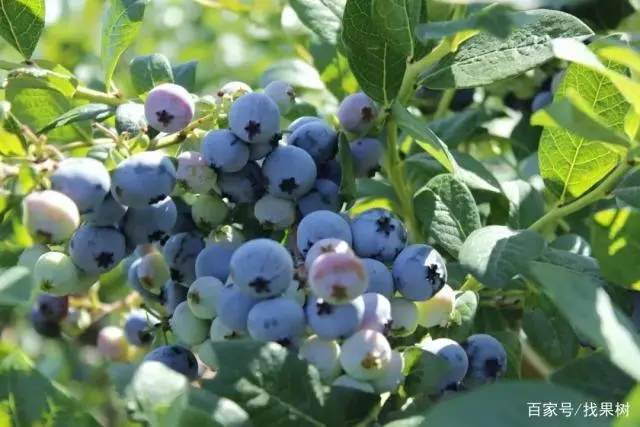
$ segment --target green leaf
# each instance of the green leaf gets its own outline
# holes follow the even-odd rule
[[[383,198],[387,199],[393,203],[399,206],[399,201],[396,193],[392,186],[384,180],[371,178],[362,178],[357,180],[356,181],[356,190],[357,198]]]
[[[26,59],[30,59],[36,47],[45,25],[45,0],[5,0],[0,3],[0,36],[10,44]]]
[[[345,49],[345,54],[349,62],[350,67],[362,90],[375,101],[386,106],[390,104],[399,92],[406,68],[406,55],[396,48],[395,44],[384,35],[382,29],[376,23],[375,13],[371,0],[348,0],[345,6],[341,36]]]
[[[420,18],[421,10],[423,4],[422,0],[377,0],[372,3],[372,17],[374,25],[379,28],[385,38],[393,42],[393,48],[408,57],[413,57],[415,52],[415,46],[416,42],[414,34],[416,26]]]
[[[40,134],[47,133],[54,129],[74,123],[84,121],[92,121],[101,122],[112,116],[115,112],[115,108],[113,106],[97,103],[95,104],[85,104],[72,109],[63,114],[45,126],[36,133]]]
[[[422,119],[411,114],[408,110],[398,103],[394,103],[392,111],[396,120],[398,121],[398,126],[410,136],[415,139],[415,142],[442,165],[448,172],[455,173],[456,163],[445,143],[436,135]]]
[[[172,67],[172,72],[174,79],[174,83],[182,86],[190,92],[192,93],[196,91],[196,74],[198,63],[198,61],[190,61],[176,65]]]
[[[111,363],[108,368],[108,374],[112,384],[114,385],[117,392],[122,396],[124,396],[132,380],[138,369],[139,365],[128,363]]]
[[[635,383],[630,377],[610,362],[605,354],[598,352],[576,360],[568,364],[559,370],[553,373],[550,379],[553,383],[571,388],[582,392],[602,402],[624,402],[627,394],[632,390]]]
[[[340,196],[347,204],[349,208],[355,200],[357,192],[356,187],[356,181],[354,173],[354,169],[353,160],[348,140],[344,132],[339,134],[338,158],[341,168]]]
[[[345,8],[346,0],[290,0],[289,4],[303,23],[324,41],[332,45],[338,44],[342,22],[342,18]]]
[[[628,147],[630,143],[629,139],[621,132],[610,128],[593,110],[593,109],[573,87],[568,87],[565,94],[566,98],[554,102],[546,108],[535,113],[531,118],[531,124],[548,128],[562,128],[580,137],[593,141],[600,141],[624,147]]]
[[[530,230],[515,231],[504,226],[490,225],[477,230],[470,234],[464,243],[459,253],[459,262],[484,285],[490,288],[498,288],[504,285],[523,270],[528,262],[539,257],[546,245],[544,238],[539,234]]]
[[[614,168],[618,161],[618,154],[610,147],[596,139],[587,139],[564,129],[547,127],[542,132],[539,148],[539,167],[546,185],[558,198],[560,203],[579,197],[587,191]],[[607,77],[578,64],[571,64],[568,68],[555,96],[554,103],[565,98],[570,89],[575,90],[600,118],[602,124],[615,131],[624,132],[624,120],[630,106],[624,97]],[[620,66],[609,64],[610,69],[623,71]]]
[[[480,126],[494,118],[498,117],[499,113],[496,109],[492,111],[482,107],[471,107],[463,111],[452,114],[440,119],[429,122],[428,127],[445,142],[449,148],[456,148],[460,143],[468,141],[477,131]]]
[[[538,66],[552,59],[551,40],[558,38],[575,38],[581,40],[593,34],[591,30],[577,18],[564,12],[547,10],[530,10],[532,11],[512,12],[509,15],[511,21],[522,24],[504,40],[483,32],[463,42],[455,53],[450,53],[432,67],[424,71],[421,77],[421,83],[432,89],[465,88],[487,85],[506,78],[511,77]]]
[[[150,3],[150,0],[111,0],[106,19],[102,27],[101,50],[101,57],[105,71],[105,87],[110,88],[114,72],[119,59],[126,49],[131,45],[138,33],[142,24],[146,5]]]
[[[5,156],[24,156],[26,152],[27,143],[20,129],[13,116],[8,116],[0,126],[0,141],[3,141],[0,145],[0,155]]]
[[[155,52],[154,54],[145,56],[138,56],[132,59],[128,66],[133,87],[138,95],[145,95],[156,86],[163,83],[174,83],[174,78],[173,71],[169,60],[163,55]]]
[[[295,88],[314,90],[324,90],[325,86],[319,73],[314,67],[299,59],[295,58],[277,61],[273,63],[265,70],[260,79],[260,86],[265,87],[270,83],[277,80],[281,80],[287,82]]]
[[[449,366],[447,361],[433,354],[418,347],[414,346],[407,349],[403,352],[403,357],[405,361],[404,372],[406,376],[404,384],[405,393],[409,396],[416,396],[422,394],[428,395],[439,391],[439,385],[442,375],[445,374]]]
[[[489,426],[530,427],[608,427],[611,421],[604,418],[579,416],[588,397],[576,391],[548,383],[531,381],[503,381],[474,390],[451,399],[441,401],[425,414],[418,417],[411,426]],[[542,418],[542,404],[548,402],[557,404],[556,416]],[[563,414],[560,407],[561,403],[571,406],[569,416]],[[385,427],[405,427],[404,420],[385,425]],[[533,411],[530,416],[529,410],[535,411],[536,406],[540,411],[539,416]]]
[[[507,367],[504,378],[507,379],[519,379],[521,376],[522,354],[522,350],[519,335],[518,333],[510,330],[500,330],[494,331],[488,330],[487,333],[495,338],[502,343],[507,354]]]
[[[441,174],[430,180],[424,188],[416,193],[413,200],[414,210],[426,233],[456,258],[459,251],[469,234],[481,227],[480,215],[474,199],[469,189],[461,181],[450,174]]]
[[[635,169],[624,177],[613,192],[613,195],[619,200],[635,208],[640,208],[640,169]]]
[[[640,358],[640,344],[634,327],[629,318],[613,304],[601,281],[590,276],[567,268],[542,262],[532,261],[528,267],[527,277],[532,281],[540,286],[566,318],[577,332],[582,334],[593,344],[603,348],[613,363],[636,380],[640,380],[640,366],[637,362]]]
[[[493,4],[463,19],[452,21],[434,21],[427,23],[421,24],[416,27],[416,34],[419,40],[426,43],[430,40],[438,40],[445,37],[451,37],[461,32],[473,30],[484,30],[495,37],[503,39],[507,37],[516,23],[513,20],[512,15],[508,13],[509,9],[501,5]]]
[[[575,271],[591,276],[596,280],[604,282],[605,279],[600,269],[598,262],[593,258],[589,256],[585,256],[564,250],[547,247],[542,253],[540,257],[540,261],[568,268]]]
[[[456,295],[454,310],[456,321],[447,328],[447,336],[455,340],[460,341],[471,335],[476,313],[478,308],[479,301],[479,297],[477,293],[473,291],[465,291]]]
[[[594,256],[597,260],[604,275],[609,281],[622,286],[640,289],[640,265],[637,260],[640,252],[640,211],[630,208],[622,209],[609,209],[595,213],[591,226],[591,242]]]
[[[636,386],[630,394],[626,398],[624,402],[620,402],[620,408],[626,407],[626,414],[619,416],[613,424],[613,427],[636,427],[640,421],[640,386]]]
[[[241,407],[231,400],[217,396],[205,390],[193,387],[189,389],[188,398],[188,404],[182,412],[178,426],[195,425],[209,427],[250,427],[252,424],[247,413]]]
[[[509,202],[509,217],[507,225],[514,229],[523,229],[528,227],[540,218],[544,213],[544,200],[541,193],[536,190],[529,182],[522,180],[502,182],[502,189]]]
[[[68,70],[64,67],[51,61],[43,60],[35,60],[32,64],[14,69],[6,75],[9,83],[18,81],[22,88],[36,88],[51,89],[57,91],[66,97],[71,98],[75,94],[78,84],[77,78]]]
[[[9,306],[11,307],[28,303],[30,300],[34,282],[33,282],[31,274],[28,268],[16,266],[0,273],[0,306]]]

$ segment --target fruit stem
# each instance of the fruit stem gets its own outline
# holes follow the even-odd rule
[[[405,184],[403,163],[398,156],[398,128],[396,120],[390,115],[386,124],[387,135],[386,140],[386,152],[384,158],[384,167],[387,178],[394,189],[400,202],[400,206],[403,218],[408,229],[410,238],[412,237],[413,242],[425,242],[421,230],[416,221],[412,204],[412,199]]]
[[[101,103],[114,106],[118,106],[124,102],[122,98],[114,94],[109,94],[82,86],[77,86],[74,94],[74,98],[86,100],[97,103]]]
[[[556,206],[546,214],[530,226],[529,229],[539,232],[554,224],[559,220],[567,216],[580,210],[588,205],[597,201],[607,196],[610,189],[614,187],[617,183],[633,166],[633,162],[621,161],[611,174],[598,185],[585,195],[563,206]]]
[[[188,125],[181,131],[177,133],[166,136],[155,141],[150,144],[149,150],[160,149],[184,142],[188,137],[191,132],[196,130],[200,126],[208,122],[213,120],[217,117],[217,113],[213,113],[202,117],[192,122]]]

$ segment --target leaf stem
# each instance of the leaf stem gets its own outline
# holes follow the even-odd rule
[[[524,334],[524,332],[520,331],[519,336],[520,343],[523,357],[544,379],[548,379],[552,374],[554,370],[531,346],[528,340]]]
[[[557,206],[550,211],[530,226],[529,230],[540,231],[545,229],[550,225],[554,224],[559,220],[571,214],[576,212],[590,204],[595,202],[607,196],[609,192],[616,184],[634,165],[634,161],[622,161],[610,175],[592,190],[582,197],[575,200],[563,206]]]
[[[398,94],[397,99],[400,104],[405,105],[411,98],[415,89],[416,82],[421,72],[438,61],[450,52],[450,42],[445,39],[438,44],[428,55],[415,62],[409,62],[406,70],[404,74],[402,83]]]
[[[74,94],[74,98],[79,99],[86,100],[97,103],[101,103],[114,106],[117,106],[125,102],[120,96],[113,94],[109,94],[82,86],[78,86]]]
[[[456,91],[456,89],[446,89],[443,93],[440,99],[438,104],[437,109],[434,115],[433,120],[437,120],[444,117],[448,111]]]

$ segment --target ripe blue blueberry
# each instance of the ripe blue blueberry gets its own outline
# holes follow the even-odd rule
[[[370,329],[381,333],[386,334],[390,331],[392,324],[392,308],[389,299],[377,293],[366,293],[362,295],[365,307],[365,310],[360,328],[363,329]]]
[[[60,337],[61,333],[61,327],[59,322],[48,319],[37,307],[33,307],[30,313],[30,317],[31,323],[35,331],[41,336],[45,338],[56,338]]]
[[[340,253],[355,256],[355,255],[348,243],[343,240],[335,238],[326,238],[318,241],[313,244],[307,253],[304,260],[304,264],[308,273],[310,271],[313,264],[321,255],[328,253]]]
[[[335,380],[339,375],[341,369],[339,359],[340,351],[340,347],[336,341],[332,340],[326,340],[322,339],[315,334],[305,340],[300,347],[299,355],[309,363],[317,368],[323,381],[329,383]]]
[[[116,200],[110,191],[104,198],[101,203],[97,205],[91,213],[87,214],[85,218],[88,223],[98,226],[112,226],[118,224],[122,219],[127,211],[127,207],[124,206]]]
[[[297,199],[311,190],[317,177],[317,172],[315,163],[313,159],[307,152],[300,148],[293,146],[280,146],[268,155],[263,162],[262,169],[267,186],[267,190],[271,195],[287,199]]]
[[[254,216],[263,228],[271,230],[281,230],[289,228],[295,222],[296,216],[296,208],[293,201],[266,194],[254,204]]]
[[[148,94],[144,102],[145,116],[149,125],[160,132],[173,133],[181,131],[190,123],[194,116],[195,112],[195,103],[193,98],[189,92],[182,86],[170,83],[163,83],[153,88]]]
[[[195,193],[208,193],[216,190],[217,176],[215,171],[211,169],[203,155],[195,151],[183,151],[177,158],[178,167],[176,173],[176,182],[178,187],[183,190]]]
[[[270,239],[260,238],[246,242],[237,249],[231,257],[230,266],[230,278],[241,291],[256,298],[267,298],[281,294],[287,289],[294,277],[294,268],[291,254],[278,242]]]
[[[560,71],[553,76],[550,87],[551,92],[554,94],[556,93],[566,73],[566,69]]]
[[[145,115],[145,108],[143,104],[132,102],[127,102],[118,106],[115,112],[115,127],[118,134],[127,133],[130,137],[134,137],[146,130],[148,124]]]
[[[352,246],[357,255],[364,258],[373,258],[386,263],[393,261],[398,254],[406,247],[408,236],[406,228],[402,222],[389,210],[382,208],[374,208],[365,211],[354,217],[351,222],[351,227],[353,238],[353,244]]]
[[[385,264],[373,258],[362,258],[361,260],[367,271],[369,282],[366,292],[369,293],[377,293],[383,295],[388,299],[392,298],[394,291],[393,276]]]
[[[164,285],[169,278],[169,270],[167,266],[162,253],[155,250],[146,254],[140,258],[140,262],[137,271],[138,278],[142,286],[149,291],[153,293],[160,293]]]
[[[309,271],[308,280],[312,292],[319,297],[330,303],[337,304],[342,304],[351,300],[363,294],[368,285],[367,271],[359,258],[350,253],[341,253],[329,252],[321,255],[313,262]]]
[[[229,110],[228,117],[229,126],[232,132],[245,142],[250,143],[267,143],[280,130],[280,111],[277,104],[267,95],[259,93],[248,93],[239,97],[234,101]]]
[[[80,214],[85,214],[91,212],[100,205],[109,191],[111,186],[111,179],[109,173],[104,165],[96,159],[85,157],[74,157],[66,159],[59,163],[57,169],[51,176],[51,181],[52,189],[60,192],[71,198],[77,206]]]
[[[380,169],[383,156],[384,149],[382,145],[377,139],[369,138],[360,138],[350,143],[350,150],[354,167],[354,173],[357,178],[373,177]]]
[[[414,301],[423,301],[427,300],[437,293],[445,284],[447,280],[447,272],[445,262],[439,252],[430,246],[425,244],[415,244],[407,247],[398,255],[393,264],[392,273],[396,290],[407,299]]]
[[[348,222],[340,215],[334,212],[324,210],[313,212],[303,218],[299,223],[296,236],[296,245],[298,250],[302,256],[306,256],[313,244],[320,240],[327,238],[334,238],[342,240],[352,246],[352,232]]]
[[[48,293],[42,292],[38,294],[36,305],[42,316],[49,321],[55,322],[59,322],[68,314],[69,308],[68,296],[58,296]]]
[[[166,263],[169,268],[171,280],[175,281],[188,287],[196,278],[195,266],[197,256],[205,246],[204,240],[197,233],[179,233],[170,237],[163,247],[163,253]]]
[[[287,129],[290,134],[292,134],[301,127],[309,123],[319,121],[317,122],[322,122],[322,119],[319,118],[315,116],[300,116],[290,123]]]
[[[227,197],[232,201],[236,203],[254,203],[264,194],[265,188],[264,179],[261,168],[255,161],[249,161],[240,171],[232,173],[221,173],[218,177],[218,186],[223,196]]]
[[[327,179],[317,179],[314,184],[312,189],[306,194],[299,198],[297,202],[301,215],[305,216],[313,212],[321,210],[326,210],[336,212],[340,210],[342,204],[341,200],[339,184]]]
[[[343,339],[348,337],[355,333],[360,327],[364,316],[365,309],[364,298],[358,297],[344,304],[335,305],[327,302],[315,296],[311,296],[305,307],[305,311],[308,324],[311,330],[319,337],[326,340]]]
[[[216,305],[219,294],[224,287],[223,282],[216,278],[211,276],[203,276],[196,279],[189,288],[187,295],[187,302],[190,309],[194,316],[201,319],[212,320],[216,315]]]
[[[358,380],[350,376],[345,374],[340,376],[332,383],[332,387],[337,387],[348,388],[361,391],[367,393],[375,394],[375,390],[373,386],[370,382]]]
[[[417,329],[418,323],[418,309],[415,302],[400,297],[391,298],[391,314],[392,320],[390,329],[391,335],[400,337],[409,336]]]
[[[288,136],[287,141],[288,145],[296,146],[306,151],[316,162],[320,163],[325,162],[335,157],[338,147],[338,134],[334,129],[324,122],[319,120],[314,120],[297,128],[296,131]]]
[[[392,350],[391,360],[386,370],[382,376],[372,381],[372,383],[377,393],[395,392],[403,382],[405,378],[403,371],[404,367],[404,359],[401,353],[396,350]]]
[[[163,288],[162,295],[162,299],[163,305],[169,314],[173,314],[178,306],[187,299],[188,288],[172,280],[168,280],[165,284]]]
[[[262,160],[269,154],[277,147],[279,146],[278,142],[274,143],[270,142],[268,143],[252,144],[248,144],[249,150],[249,160],[254,161]],[[279,137],[279,134],[275,135]]]
[[[448,338],[440,338],[420,343],[419,347],[439,357],[449,363],[446,372],[442,372],[439,378],[439,387],[440,391],[444,391],[448,389],[456,389],[458,384],[463,380],[470,367],[470,361],[462,346],[455,341]]]
[[[351,133],[360,135],[365,134],[374,126],[378,111],[374,101],[362,92],[357,92],[349,95],[344,98],[340,105],[337,113],[339,122],[343,129]]]
[[[170,233],[171,235],[176,234],[184,232],[193,232],[197,230],[197,228],[192,218],[191,210],[191,206],[185,202],[182,198],[178,197],[172,197],[178,213],[178,216],[175,224]]]
[[[137,245],[157,242],[161,242],[167,239],[177,220],[177,209],[171,197],[167,197],[162,200],[150,205],[139,208],[129,208],[124,216],[122,223],[122,229],[129,244],[133,244]]]
[[[331,159],[326,162],[321,163],[317,165],[317,179],[324,179],[332,181],[338,185],[340,185],[342,177],[342,170],[339,161]]]
[[[22,201],[22,210],[23,214],[22,221],[29,233],[36,241],[48,244],[52,244],[61,243],[69,239],[80,223],[80,215],[77,207],[73,200],[64,194],[53,190],[45,190],[28,194]]]
[[[242,333],[247,332],[247,321],[250,310],[261,300],[246,293],[233,283],[229,283],[219,292],[216,306],[217,318],[228,328],[235,332]]]
[[[231,259],[238,246],[227,242],[221,242],[219,243],[212,243],[206,246],[198,255],[196,259],[196,277],[201,277],[212,276],[225,283],[229,276]]]
[[[342,343],[340,357],[341,365],[346,374],[358,380],[368,381],[380,378],[385,374],[391,362],[392,350],[387,338],[382,334],[376,331],[368,329],[364,329],[357,332]]]
[[[153,350],[145,356],[144,361],[156,361],[181,374],[192,380],[198,378],[198,363],[196,357],[189,349],[176,345],[164,345]]]
[[[280,110],[280,114],[284,115],[288,114],[296,103],[296,95],[295,91],[291,85],[285,81],[275,80],[268,84],[264,89],[264,94],[271,98],[276,104]]]
[[[505,374],[507,367],[507,353],[502,343],[495,338],[487,334],[477,334],[469,336],[461,345],[468,357],[469,368],[465,378],[465,382],[473,385],[482,384],[494,381],[500,378]]]
[[[162,200],[172,192],[176,183],[176,170],[174,165],[167,155],[159,151],[149,151],[135,154],[119,163],[112,173],[112,192],[117,201],[126,206],[134,208],[141,208]]]
[[[544,91],[537,94],[534,98],[532,102],[531,107],[532,113],[537,111],[545,108],[553,102],[553,94],[549,91]]]
[[[270,341],[276,342],[286,347],[290,347],[298,344],[304,334],[306,326],[305,321],[305,315],[302,307],[293,300],[280,297],[262,301],[253,306],[248,315],[247,324],[247,329],[249,334],[252,339],[265,342]]]
[[[161,321],[144,310],[139,309],[127,313],[123,327],[125,336],[129,344],[139,347],[143,347],[152,343],[154,336],[151,328]]]
[[[182,342],[190,346],[194,346],[203,343],[208,337],[209,333],[210,323],[206,320],[195,317],[190,309],[187,301],[182,301],[175,309],[169,321],[172,330],[178,339]]]
[[[192,219],[199,229],[208,232],[215,229],[223,223],[229,214],[229,207],[219,195],[213,193],[211,194],[201,194],[197,195],[191,207],[192,209]]]
[[[69,248],[69,253],[76,266],[83,272],[90,274],[101,274],[111,270],[125,257],[126,253],[125,237],[119,230],[114,227],[101,227],[90,225],[86,225],[79,228],[73,235],[70,241]]]
[[[226,129],[216,129],[208,132],[202,140],[200,151],[208,166],[216,172],[237,172],[245,166],[249,160],[250,152],[248,145],[239,138],[232,132]]]

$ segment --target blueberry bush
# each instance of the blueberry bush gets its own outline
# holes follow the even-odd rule
[[[8,426],[361,426],[564,426],[631,427],[640,425],[640,46],[640,4],[634,0],[605,0],[477,3],[427,0],[175,0],[0,0],[0,95],[0,424]]]

